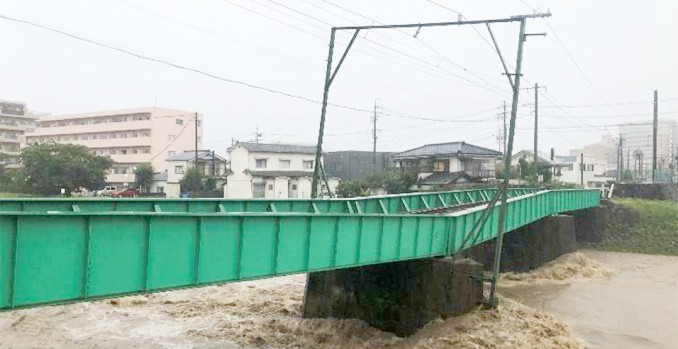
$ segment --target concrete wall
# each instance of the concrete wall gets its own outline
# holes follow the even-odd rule
[[[337,177],[346,180],[352,180],[360,178],[368,174],[375,169],[373,158],[373,153],[370,151],[339,151],[337,152],[329,152],[325,154],[324,159],[325,170],[328,176]],[[376,170],[383,170],[395,166],[390,157],[392,153],[386,152],[377,152],[377,157]]]
[[[502,252],[501,271],[512,271],[525,272],[540,266],[564,254],[576,250],[576,243],[575,222],[573,216],[563,215],[557,215],[548,217],[529,225],[508,233],[504,238],[504,247]],[[468,250],[469,256],[485,266],[488,271],[492,268],[494,254],[495,242],[492,240]]]
[[[628,198],[636,198],[660,200],[678,200],[678,184],[633,184],[617,183],[614,188],[613,197]]]

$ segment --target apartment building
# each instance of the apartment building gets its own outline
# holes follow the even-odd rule
[[[230,169],[224,189],[224,196],[230,198],[310,198],[312,189],[312,179],[314,171],[315,157],[315,146],[308,146],[284,144],[273,144],[238,142],[228,149],[230,160]],[[328,178],[329,190],[334,192],[338,183],[338,178]],[[325,184],[320,184],[319,192],[326,192]]]
[[[108,156],[113,160],[114,164],[107,177],[107,183],[125,186],[134,182],[134,170],[136,165],[147,162],[151,163],[156,171],[161,173],[167,170],[167,158],[194,148],[197,126],[198,147],[201,147],[202,124],[202,116],[198,113],[197,120],[194,112],[152,107],[136,108],[54,116],[38,119],[34,132],[25,134],[25,143],[50,142],[78,144],[88,147],[94,154]]]
[[[0,155],[0,166],[14,167],[18,166],[20,151],[20,138],[27,132],[32,131],[35,126],[36,117],[28,114],[25,103],[6,101],[0,101]]]
[[[653,126],[651,122],[633,123],[625,124],[620,126],[620,133],[622,137],[622,147],[624,164],[623,168],[631,170],[640,175],[637,179],[642,180],[651,180],[652,161],[653,151]],[[659,119],[657,133],[657,167],[659,171],[668,171],[676,161],[678,142],[678,123],[674,120]]]

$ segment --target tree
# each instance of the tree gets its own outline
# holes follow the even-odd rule
[[[134,173],[135,173],[135,185],[142,193],[146,193],[150,192],[150,187],[152,183],[153,179],[154,170],[153,166],[149,163],[144,163],[136,166]]]
[[[60,194],[62,187],[68,195],[76,188],[83,187],[92,189],[103,186],[105,182],[106,171],[112,166],[113,162],[110,158],[91,154],[88,148],[80,145],[49,143],[37,143],[23,149],[20,158],[23,166],[17,174],[18,180],[21,184],[21,190],[31,193],[45,195]]]
[[[409,192],[411,186],[415,183],[415,178],[413,174],[402,172],[397,169],[387,169],[389,170],[374,172],[369,174],[362,178],[355,180],[342,180],[337,187],[337,194],[341,197],[345,197],[368,196],[370,193],[370,189],[377,188],[382,188],[390,194],[395,194]]]
[[[415,178],[413,174],[405,172],[393,168],[382,171],[373,173],[367,176],[366,180],[370,188],[384,188],[388,194],[396,194],[409,192],[411,187],[415,182]]]
[[[345,198],[364,196],[369,196],[369,186],[362,180],[342,180],[337,184],[336,190],[337,196]]]
[[[189,167],[186,171],[183,177],[180,182],[181,192],[193,192],[203,190],[204,187],[201,176],[197,168],[193,167]]]

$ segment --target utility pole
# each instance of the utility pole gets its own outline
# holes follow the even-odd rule
[[[211,151],[212,159],[211,169],[212,168],[211,174],[212,176],[216,176],[216,168],[215,155],[215,151],[213,150]]]
[[[380,98],[376,98],[374,102],[373,126],[372,134],[373,138],[373,169],[376,170],[377,166],[377,154],[376,150],[377,144],[377,127],[378,111],[378,107],[377,102]]]
[[[262,138],[262,133],[259,132],[259,130],[258,125],[255,130],[254,137],[255,143],[259,143],[261,136]]]
[[[653,128],[653,143],[652,166],[652,179],[653,183],[656,182],[657,164],[657,144],[658,122],[658,91],[654,89],[654,105]]]
[[[499,149],[504,155],[506,152],[507,130],[507,118],[506,101],[503,101],[503,111],[497,115],[503,123],[503,129],[500,124],[499,129],[500,136],[496,136],[499,143]]]
[[[546,89],[546,86],[540,86],[536,82],[533,88],[527,88],[525,90],[534,89],[534,136],[533,159],[534,163],[533,164],[533,171],[532,175],[533,175],[536,181],[538,181],[538,163],[539,159],[538,154],[538,118],[539,98],[538,100],[539,94],[539,89],[542,88]]]
[[[585,168],[584,159],[584,155],[582,152],[580,155],[580,183],[583,188],[584,186],[584,174]]]
[[[194,165],[198,173],[200,173],[200,170],[198,164],[198,122],[199,124],[198,118],[198,114],[199,113],[195,112],[194,133],[194,157],[195,155],[194,161],[195,161]]]
[[[620,132],[618,141],[617,158],[617,182],[620,183],[622,179],[622,172],[624,167],[623,160],[623,137],[621,133]]]

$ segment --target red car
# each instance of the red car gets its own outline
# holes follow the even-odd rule
[[[126,189],[119,191],[118,191],[111,193],[111,197],[135,197],[139,195],[139,191],[137,189],[131,188],[126,188]]]

